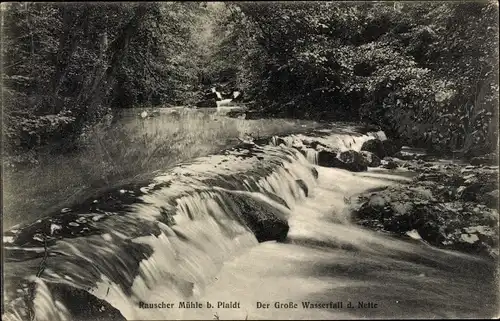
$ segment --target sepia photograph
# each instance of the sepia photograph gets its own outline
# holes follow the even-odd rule
[[[493,0],[459,1],[287,1],[1,2],[1,124],[2,320],[14,321],[289,320],[500,318],[499,248],[499,3]]]

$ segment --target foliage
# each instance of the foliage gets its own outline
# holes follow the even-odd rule
[[[196,49],[190,40],[197,24],[197,17],[202,10],[200,3],[167,3],[111,3],[107,4],[71,3],[62,4],[50,3],[9,3],[2,7],[3,29],[3,44],[2,48],[4,95],[4,131],[8,152],[17,153],[50,144],[58,151],[74,147],[83,129],[90,124],[96,123],[111,111],[109,107],[124,108],[142,104],[156,105],[181,101],[185,92],[191,91],[196,81],[196,67],[189,57]]]
[[[219,60],[234,69],[244,70],[248,88],[256,102],[255,108],[262,108],[266,114],[299,117],[362,120],[382,125],[386,131],[413,144],[430,145],[437,149],[459,149],[464,152],[479,153],[495,147],[497,141],[498,65],[498,6],[491,2],[412,3],[404,2],[347,3],[317,2],[306,3],[274,2],[264,4],[244,2],[228,4],[230,14],[225,16],[227,22],[221,25],[225,38],[220,43]],[[226,43],[239,44],[235,53],[228,51]],[[241,73],[235,75],[236,79],[242,78]]]

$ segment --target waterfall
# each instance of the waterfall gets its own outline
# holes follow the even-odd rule
[[[383,133],[360,134],[344,129],[315,136],[296,135],[270,138],[270,145],[243,144],[220,154],[203,157],[177,166],[156,176],[153,180],[124,184],[60,212],[27,225],[15,227],[4,234],[5,319],[10,320],[27,320],[33,312],[37,320],[50,321],[105,319],[211,319],[215,312],[223,319],[290,318],[354,318],[404,316],[412,309],[417,317],[443,316],[447,317],[466,316],[489,312],[494,305],[495,287],[488,280],[492,268],[476,257],[433,248],[417,240],[404,240],[369,231],[351,224],[346,200],[366,190],[409,180],[394,173],[353,173],[339,169],[315,166],[319,152],[310,147],[312,140],[336,150],[360,149],[363,143],[373,137],[385,138]],[[256,309],[255,302],[291,301],[299,303],[303,301],[325,302],[330,300],[349,301],[369,300],[379,302],[380,310],[282,309]],[[205,306],[193,310],[180,302],[234,302],[241,303],[241,308],[229,309]],[[300,145],[306,149],[304,155],[296,148]],[[171,308],[143,308],[148,305]]]
[[[312,164],[318,164],[318,151],[315,151],[317,150],[311,148],[307,148],[306,151],[306,159]]]
[[[59,293],[58,286],[62,285],[88,292],[93,296],[108,303],[128,319],[161,318],[157,313],[165,311],[140,309],[139,302],[195,300],[213,280],[225,262],[263,241],[285,239],[288,229],[287,220],[296,203],[306,197],[306,190],[311,190],[315,183],[311,165],[303,155],[295,149],[281,147],[252,145],[228,151],[224,154],[200,158],[190,163],[181,165],[156,177],[152,182],[119,187],[98,198],[89,200],[78,206],[23,227],[18,227],[6,233],[6,258],[5,267],[7,315],[13,320],[25,318],[27,307],[22,304],[24,296],[18,289],[31,283],[44,254],[48,253],[44,270],[34,283],[36,290],[34,310],[38,320],[68,320],[71,300]],[[19,269],[23,255],[32,258],[26,270]]]

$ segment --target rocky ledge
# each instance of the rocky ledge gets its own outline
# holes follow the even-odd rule
[[[427,160],[417,156],[403,160],[394,157],[390,162],[407,169],[416,174],[410,183],[384,188],[378,191],[360,195],[357,202],[353,202],[353,222],[377,230],[422,240],[437,247],[481,255],[493,259],[498,259],[499,227],[498,196],[498,166],[491,166],[464,164]]]

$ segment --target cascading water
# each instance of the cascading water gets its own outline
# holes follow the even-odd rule
[[[280,141],[275,136],[267,146],[248,145],[181,165],[145,184],[132,184],[118,188],[61,213],[5,233],[5,315],[8,320],[25,320],[33,313],[37,320],[88,320],[95,318],[158,319],[229,319],[403,317],[411,310],[418,317],[489,315],[495,303],[494,285],[487,281],[493,267],[477,258],[436,249],[419,242],[397,239],[350,225],[346,202],[351,196],[369,189],[404,181],[405,177],[384,173],[352,173],[344,170],[316,167],[317,155],[312,148],[304,156],[292,146],[298,141],[311,139],[298,134]],[[347,131],[342,133],[326,133],[313,139],[338,150],[359,149],[363,142],[374,136],[384,138],[382,133],[362,135]],[[372,309],[302,308],[303,302],[338,302],[368,301],[379,306]],[[275,308],[275,302],[299,304],[297,308]],[[257,302],[271,304],[268,308],[257,307]],[[80,308],[78,299],[88,303]],[[197,302],[204,305],[190,309]]]
[[[6,295],[10,319],[24,319],[27,309],[26,298],[31,282],[36,279],[32,311],[41,320],[67,320],[69,317],[61,297],[54,296],[51,285],[63,285],[86,291],[112,305],[127,319],[166,318],[164,310],[140,309],[140,302],[193,300],[215,277],[223,263],[243,250],[256,245],[261,241],[285,238],[288,230],[287,219],[296,200],[305,198],[304,188],[312,186],[315,179],[310,165],[298,151],[282,147],[252,145],[230,151],[223,155],[202,158],[190,164],[182,165],[163,175],[156,177],[154,181],[146,186],[126,186],[72,209],[65,209],[64,213],[40,220],[28,226],[10,231],[4,239],[6,252],[5,277],[9,284]],[[43,264],[43,271],[38,279],[29,274],[37,272]]]

